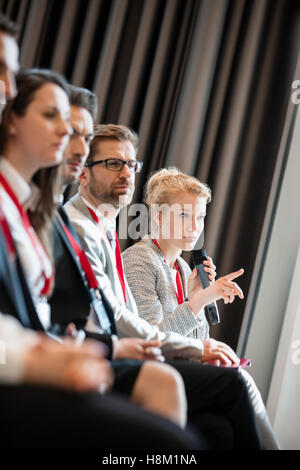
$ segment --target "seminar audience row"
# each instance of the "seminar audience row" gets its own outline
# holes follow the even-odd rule
[[[4,421],[5,425],[4,448],[68,448],[99,449],[111,448],[144,449],[150,446],[154,449],[253,449],[278,447],[259,393],[250,375],[240,371],[238,357],[228,345],[204,336],[190,335],[190,330],[182,330],[180,323],[207,324],[202,312],[204,305],[219,297],[231,303],[236,295],[242,296],[241,290],[233,280],[239,273],[234,273],[215,281],[214,263],[209,258],[207,268],[213,284],[204,290],[194,273],[186,278],[177,261],[182,249],[192,248],[203,227],[199,224],[185,246],[177,246],[165,256],[170,272],[168,290],[172,288],[174,275],[177,302],[171,310],[181,311],[178,325],[175,320],[164,328],[144,315],[143,307],[151,309],[156,301],[146,295],[151,282],[136,295],[134,286],[141,287],[138,279],[130,280],[131,291],[125,275],[116,232],[116,220],[121,206],[131,203],[135,174],[143,166],[137,159],[137,135],[125,126],[111,125],[93,126],[98,99],[90,91],[67,84],[64,78],[52,71],[35,69],[18,72],[17,45],[13,26],[2,16],[0,26],[0,57],[8,101],[2,115],[0,130],[0,185],[1,255],[0,338],[6,345],[6,365],[0,365],[0,396],[5,406]],[[78,179],[80,192],[62,208],[63,191]],[[163,258],[163,238],[149,239]],[[205,207],[202,195],[195,197],[191,205],[197,210],[199,197],[202,211]],[[130,278],[130,269],[125,266],[126,275]],[[148,271],[145,257],[144,274]],[[235,367],[217,367],[223,364]]]

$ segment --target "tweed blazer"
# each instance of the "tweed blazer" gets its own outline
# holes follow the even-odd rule
[[[209,327],[203,309],[197,317],[196,317],[190,308],[187,301],[187,281],[190,274],[191,270],[187,263],[180,257],[177,258],[177,264],[182,282],[185,300],[180,306],[178,304],[170,267],[164,261],[164,257],[160,249],[153,243],[151,239],[145,239],[132,246],[123,252],[124,268],[128,282],[136,302],[140,316],[152,324],[157,326],[163,331],[172,331],[186,336],[199,338],[203,340],[209,338]]]
[[[203,342],[196,338],[186,337],[174,332],[164,332],[157,327],[151,324],[139,316],[139,312],[129,286],[125,277],[125,281],[127,302],[125,303],[121,286],[116,269],[115,262],[112,256],[110,246],[106,236],[90,214],[80,194],[76,194],[64,207],[80,239],[83,248],[90,262],[96,277],[113,310],[118,334],[119,337],[137,337],[149,339],[156,339],[160,341],[163,354],[168,359],[179,358],[200,360],[203,353]]]

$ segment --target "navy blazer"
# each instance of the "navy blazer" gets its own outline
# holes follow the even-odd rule
[[[55,286],[50,303],[52,310],[51,327],[50,332],[64,336],[66,325],[71,322],[81,329],[86,323],[90,308],[91,294],[83,273],[78,263],[77,258],[60,222],[57,218],[53,227],[55,246],[55,266],[58,274],[55,278]],[[26,279],[17,252],[13,261],[9,256],[6,240],[0,227],[0,311],[13,316],[18,319],[23,326],[39,331],[45,331],[36,311]],[[87,337],[101,341],[108,346],[108,357],[112,356],[112,340],[110,335],[87,333]],[[116,335],[116,330],[113,315],[107,299],[103,296],[103,302],[107,310],[112,327],[112,333]],[[75,232],[63,209],[60,209],[60,213],[72,234],[77,237]],[[66,299],[72,299],[67,306]]]
[[[31,329],[43,331],[44,329],[37,314],[21,264],[17,252],[13,260],[8,253],[7,242],[0,228],[0,311],[3,313],[9,314],[18,319],[23,326]]]
[[[51,306],[51,323],[59,325],[63,328],[70,323],[74,323],[78,329],[84,329],[87,322],[90,311],[90,307],[93,297],[84,273],[79,262],[76,254],[66,234],[61,221],[65,224],[80,246],[80,241],[66,213],[62,207],[58,207],[58,214],[60,215],[55,218],[53,226],[53,238],[55,273],[55,284],[53,292],[49,302]],[[111,324],[111,334],[116,334],[116,327],[113,313],[108,300],[99,287],[104,306]],[[88,337],[96,338],[105,343],[112,349],[112,344],[111,335],[103,334],[93,334],[87,333]]]

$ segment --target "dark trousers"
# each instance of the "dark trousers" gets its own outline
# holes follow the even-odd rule
[[[110,449],[131,450],[199,450],[206,449],[206,443],[188,430],[183,431],[179,427],[165,419],[143,410],[117,395],[111,394],[104,396],[95,393],[87,394],[78,394],[42,387],[20,386],[0,386],[0,414],[1,418],[0,435],[0,450],[82,450],[106,450]]]
[[[256,430],[252,407],[244,381],[236,369],[229,369],[197,363],[192,361],[175,360],[167,362],[181,374],[184,382],[188,405],[188,425],[198,434],[200,439],[205,436],[208,448],[213,450],[242,449],[259,449],[260,445]],[[111,361],[115,376],[114,390],[124,395],[129,396],[143,362],[132,360]]]
[[[226,437],[226,422],[228,429],[228,433],[233,433],[233,449],[243,449],[256,450],[262,448],[256,430],[253,409],[248,394],[247,388],[242,377],[237,369],[232,369],[200,364],[192,361],[188,361],[176,360],[167,362],[172,366],[181,374],[185,384],[185,388],[188,404],[188,414],[189,422],[193,424],[199,431],[209,438],[210,444],[215,449],[213,442],[218,442],[217,439],[222,439],[217,445],[218,448],[226,448],[228,442],[222,440]],[[207,412],[214,415],[212,420],[207,419]],[[217,418],[220,420],[219,425],[217,420],[212,421]],[[206,416],[203,420],[203,414]]]

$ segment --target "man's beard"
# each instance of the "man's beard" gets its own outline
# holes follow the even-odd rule
[[[90,180],[89,191],[92,197],[97,201],[100,206],[100,204],[107,205],[111,205],[115,209],[119,210],[126,206],[130,204],[132,200],[134,190],[133,186],[127,183],[131,190],[130,194],[115,194],[113,189],[109,191],[103,191],[100,184],[96,182],[93,176]]]
[[[61,171],[63,183],[66,186],[77,182],[80,175],[82,171],[83,166],[79,171],[79,169],[74,170],[74,168],[70,168],[70,163],[78,163],[78,160],[74,159],[72,160],[64,160],[61,164]]]

